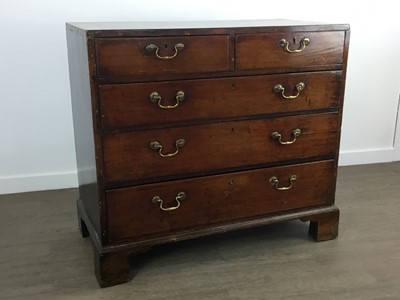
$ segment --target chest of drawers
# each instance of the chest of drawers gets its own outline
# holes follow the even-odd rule
[[[83,237],[90,236],[94,245],[95,273],[101,287],[129,281],[129,258],[155,245],[295,219],[310,222],[310,233],[318,242],[337,237],[339,213],[334,201],[349,32],[348,24],[318,24],[281,20],[255,21],[152,23],[67,23],[67,35],[71,90],[80,197],[77,202],[79,222]]]

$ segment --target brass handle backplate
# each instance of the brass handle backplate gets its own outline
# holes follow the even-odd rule
[[[293,140],[289,141],[282,141],[282,135],[278,132],[273,132],[271,135],[272,138],[274,139],[278,139],[279,143],[283,145],[293,144],[296,140],[302,133],[301,129],[297,128],[292,131],[293,136],[294,136]]]
[[[146,47],[146,51],[153,53],[155,53],[156,57],[163,60],[169,60],[174,58],[179,54],[177,53],[185,47],[183,43],[178,43],[174,45],[175,52],[173,55],[169,56],[160,56],[159,53],[159,48],[157,45],[153,44],[148,44]]]
[[[281,94],[282,97],[286,99],[294,99],[296,98],[301,94],[299,93],[305,89],[305,84],[304,82],[300,82],[296,84],[296,88],[297,92],[295,95],[291,95],[289,96],[285,95],[285,88],[282,84],[278,84],[274,86],[274,91],[279,94]]]
[[[297,176],[296,175],[292,175],[291,177],[290,175],[289,181],[290,185],[285,187],[279,187],[279,182],[278,178],[274,176],[269,179],[270,184],[275,187],[278,191],[284,191],[288,190],[292,188],[293,184],[294,181],[297,180]]]
[[[161,197],[159,196],[155,196],[152,198],[152,202],[155,204],[159,204],[160,209],[163,211],[172,211],[178,209],[180,206],[182,201],[186,199],[186,193],[184,192],[179,192],[175,198],[175,200],[177,203],[177,205],[172,207],[163,207],[163,201]]]
[[[300,47],[297,49],[293,50],[289,49],[289,43],[286,39],[282,38],[279,43],[280,47],[284,48],[287,52],[292,53],[296,53],[301,52],[305,49],[307,45],[309,45],[311,41],[310,38],[306,37],[304,37],[300,42]]]
[[[185,93],[182,91],[178,91],[175,98],[176,99],[176,103],[173,105],[163,105],[161,104],[162,98],[157,91],[155,91],[150,94],[150,101],[154,103],[157,103],[160,108],[165,109],[172,109],[177,107],[180,103],[180,102],[184,101],[185,97]]]
[[[154,141],[150,143],[150,149],[151,149],[158,152],[161,157],[170,157],[176,155],[179,151],[179,149],[185,146],[185,140],[183,139],[177,139],[175,143],[176,151],[172,153],[163,154],[162,151],[163,147],[159,141]]]

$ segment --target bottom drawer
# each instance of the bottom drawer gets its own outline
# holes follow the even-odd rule
[[[197,227],[215,223],[228,221],[307,207],[333,204],[336,178],[335,164],[333,160],[269,168],[182,180],[165,182],[107,191],[106,194],[108,238],[110,242],[125,239],[138,239],[142,236],[152,234],[162,235],[168,232]]]

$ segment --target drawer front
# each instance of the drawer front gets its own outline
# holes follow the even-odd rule
[[[202,119],[214,119],[241,116],[296,111],[332,108],[338,107],[341,78],[341,71],[324,72],[240,77],[217,79],[191,80],[154,83],[119,84],[103,85],[99,86],[100,107],[103,127],[107,129],[137,126],[145,126]],[[296,97],[291,100],[284,97]],[[277,89],[278,84],[284,89]],[[161,98],[155,97],[155,93]],[[167,106],[171,108],[161,108]]]
[[[315,68],[326,69],[341,68],[341,66],[334,66],[343,64],[344,32],[338,31],[330,32],[289,32],[265,34],[248,34],[238,35],[236,43],[236,70],[264,69],[273,69],[293,70],[302,69],[306,70]],[[299,52],[290,53],[289,51],[299,50]],[[305,39],[309,39],[309,43],[305,42]],[[287,43],[283,43],[283,38]],[[284,45],[288,45],[287,49]]]
[[[130,181],[139,180],[143,182],[154,181],[164,176],[171,176],[179,174],[194,174],[200,172],[289,160],[323,156],[329,156],[333,157],[338,145],[338,113],[333,113],[294,116],[265,120],[256,120],[229,122],[192,126],[104,135],[103,140],[103,151],[105,178],[106,182]],[[293,142],[292,144],[280,144],[278,133],[281,133],[281,142]],[[294,141],[294,134],[300,134]],[[159,154],[166,155],[170,157],[163,157]],[[274,138],[271,136],[275,132]]]
[[[160,233],[198,227],[205,225],[261,215],[307,207],[332,204],[334,200],[334,193],[336,174],[333,160],[320,162],[261,169],[253,171],[240,172],[214,176],[145,185],[129,188],[107,191],[106,196],[108,223],[108,236],[110,241],[139,237],[144,235]],[[170,211],[162,211],[161,206]],[[281,189],[290,188],[285,190],[277,190]]]
[[[220,71],[225,71],[229,69],[229,37],[226,35],[219,35],[215,36],[195,36],[187,37],[183,36],[169,37],[118,38],[102,38],[96,39],[96,46],[98,66],[98,75],[101,77],[146,75],[159,74],[203,72]],[[183,48],[178,47],[183,44]],[[152,48],[148,45],[154,45]]]

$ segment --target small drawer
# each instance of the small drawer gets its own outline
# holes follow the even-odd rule
[[[182,121],[219,119],[224,118],[267,114],[274,113],[313,110],[339,107],[339,97],[342,71],[329,71],[327,72],[297,73],[278,75],[269,75],[212,79],[141,83],[100,85],[99,89],[100,109],[103,129],[110,129],[139,126],[150,126]]]
[[[133,181],[152,182],[168,177],[185,174],[195,174],[238,167],[314,157],[333,157],[338,148],[338,113],[328,113],[324,114],[303,115],[263,120],[251,120],[219,123],[123,133],[105,134],[103,138],[103,153],[105,177],[105,182],[129,182]]]
[[[102,38],[96,39],[96,45],[98,68],[98,74],[100,77],[137,76],[155,74],[188,73],[201,72],[224,71],[229,70],[229,36],[225,35],[217,35],[213,36],[185,36],[163,37],[121,38]]]
[[[171,231],[176,231],[245,218],[260,216],[275,212],[285,211],[309,207],[333,204],[336,174],[335,165],[333,160],[319,162],[270,168],[198,178],[151,184],[128,188],[106,191],[108,238],[110,242],[126,239],[139,239],[146,235],[167,233]]]
[[[242,34],[237,36],[236,45],[236,70],[264,69],[288,71],[300,70],[329,69],[340,69],[343,62],[343,55],[344,35],[344,31],[333,31],[329,32],[290,32],[259,34]]]

